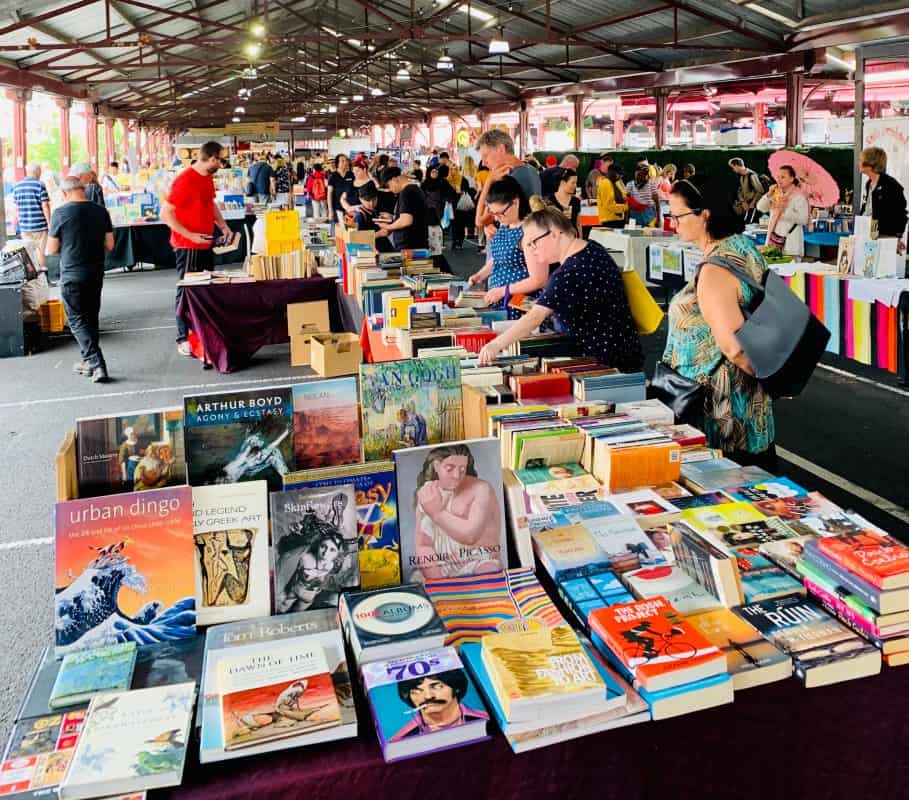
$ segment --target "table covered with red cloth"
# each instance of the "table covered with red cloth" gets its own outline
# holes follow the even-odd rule
[[[197,745],[193,739],[182,787],[153,795],[192,800],[224,800],[228,798],[340,800],[536,800],[682,800],[720,800],[817,799],[832,800],[904,800],[909,794],[909,667],[885,669],[879,676],[807,690],[794,678],[737,693],[733,704],[668,720],[638,724],[515,755],[500,734],[490,741],[385,765],[368,712],[358,701],[359,739],[199,766],[196,759]]]
[[[256,351],[263,346],[288,342],[287,305],[294,303],[327,300],[332,331],[340,331],[342,326],[335,279],[315,277],[306,279],[293,279],[192,286],[186,286],[177,312],[184,318],[188,327],[198,338],[206,358],[219,372],[226,373],[244,367]]]

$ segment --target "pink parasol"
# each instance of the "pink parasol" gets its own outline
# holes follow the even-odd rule
[[[798,152],[787,150],[780,150],[770,156],[768,164],[773,176],[777,173],[782,166],[790,166],[794,169],[810,205],[816,207],[827,208],[835,205],[839,202],[840,190],[835,180],[825,169],[812,159]]]

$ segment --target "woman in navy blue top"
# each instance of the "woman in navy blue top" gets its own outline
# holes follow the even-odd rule
[[[595,242],[587,242],[578,237],[576,227],[559,211],[544,206],[524,219],[525,248],[532,263],[536,261],[545,265],[557,262],[561,265],[552,275],[530,311],[504,333],[489,343],[479,352],[480,365],[493,363],[499,352],[528,335],[553,315],[560,324],[560,329],[573,338],[581,354],[597,359],[603,364],[627,372],[641,371],[644,359],[641,344],[632,316],[620,270],[605,249]]]
[[[549,273],[548,265],[528,264],[523,251],[523,230],[521,222],[530,211],[530,205],[521,187],[513,177],[505,176],[491,185],[487,194],[486,206],[498,224],[498,229],[488,245],[488,259],[483,268],[469,278],[471,286],[487,279],[486,303],[491,306],[505,303],[509,319],[518,319],[522,312],[507,307],[508,299],[517,294],[533,296],[545,285]]]

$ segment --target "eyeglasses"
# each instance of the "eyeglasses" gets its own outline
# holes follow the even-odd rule
[[[678,221],[683,218],[692,215],[698,215],[701,211],[697,210],[695,211],[691,211],[681,214],[677,215],[669,214],[669,218],[676,224],[678,224]]]
[[[534,250],[536,249],[539,242],[543,239],[551,234],[551,231],[546,231],[545,233],[541,234],[533,239],[528,241],[526,244],[527,247]]]
[[[493,217],[500,218],[504,216],[514,204],[515,200],[509,202],[505,207],[498,211],[494,210],[489,206],[489,210]]]

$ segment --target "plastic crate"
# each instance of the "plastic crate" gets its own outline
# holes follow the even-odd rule
[[[51,299],[42,304],[39,308],[39,321],[42,333],[58,333],[63,331],[65,326],[65,315],[62,301],[57,299]]]

